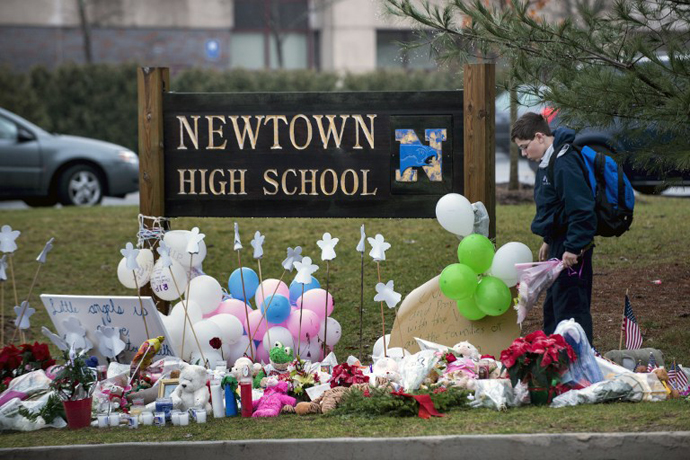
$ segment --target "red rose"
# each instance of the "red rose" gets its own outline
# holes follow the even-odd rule
[[[217,337],[215,337],[209,340],[209,342],[210,346],[215,349],[220,349],[222,345],[221,339]]]
[[[446,361],[449,363],[455,362],[457,359],[454,354],[450,353],[447,353],[445,356]]]

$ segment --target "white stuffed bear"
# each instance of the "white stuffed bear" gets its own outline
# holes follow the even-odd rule
[[[246,357],[241,357],[236,360],[234,365],[230,373],[232,375],[239,381],[240,381],[242,377],[250,377],[253,379],[262,369],[261,364],[253,363],[252,360]],[[248,369],[247,373],[248,375],[244,376],[243,370],[246,368]]]
[[[171,395],[174,408],[184,411],[196,407],[204,407],[209,414],[213,407],[209,404],[210,394],[208,387],[206,386],[207,378],[207,373],[204,367],[183,363],[180,370],[179,383]]]
[[[456,344],[452,347],[453,351],[463,358],[468,358],[477,361],[480,359],[480,355],[476,347],[469,342],[465,341]]]

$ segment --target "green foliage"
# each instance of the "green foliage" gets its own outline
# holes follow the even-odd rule
[[[35,422],[39,416],[43,418],[46,424],[52,423],[54,419],[58,417],[66,419],[64,408],[62,402],[56,393],[51,393],[45,405],[37,412],[30,411],[23,406],[18,409],[18,414],[34,422]]]
[[[413,398],[395,395],[385,388],[371,388],[366,393],[355,389],[345,393],[337,409],[330,413],[334,415],[355,415],[365,417],[392,416],[402,417],[407,416],[416,416],[419,411],[419,405]],[[436,409],[442,413],[450,409],[466,406],[468,391],[454,387],[450,387],[443,391],[431,389],[421,389],[413,394],[428,394],[433,402]]]
[[[498,58],[510,63],[511,73],[507,86],[517,83],[532,85],[532,92],[557,109],[563,122],[577,129],[589,126],[618,128],[639,144],[638,161],[662,170],[673,166],[690,170],[690,148],[686,142],[690,131],[690,68],[690,16],[687,3],[674,0],[618,0],[608,8],[602,8],[601,3],[577,2],[577,10],[561,20],[550,22],[543,18],[534,2],[501,2],[504,6],[487,6],[483,0],[448,0],[441,2],[406,0],[384,0],[392,15],[413,19],[424,27],[435,31],[432,43],[442,59],[468,61],[479,55],[492,59]],[[649,128],[662,134],[649,143]]]
[[[90,396],[97,380],[95,371],[87,366],[85,359],[86,352],[84,351],[77,353],[73,350],[63,352],[65,363],[60,369],[51,384],[51,388],[59,395],[62,400],[66,400],[73,401],[86,398]]]

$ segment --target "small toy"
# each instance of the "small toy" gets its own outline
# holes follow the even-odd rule
[[[147,340],[142,343],[132,361],[130,368],[133,378],[137,375],[139,371],[147,369],[151,363],[154,357],[160,349],[162,342],[166,339],[162,336],[158,336],[157,338]]]
[[[252,406],[254,410],[252,417],[274,417],[279,415],[283,407],[287,405],[293,407],[296,403],[296,399],[287,395],[288,387],[288,383],[284,381],[279,381],[272,386],[266,389],[263,396],[258,401],[253,401]]]
[[[285,347],[282,342],[277,341],[271,349],[269,353],[270,363],[275,369],[282,372],[286,371],[289,365],[294,359],[293,355],[293,351],[291,347]]]
[[[179,383],[171,395],[173,404],[173,408],[183,411],[193,408],[204,408],[207,413],[211,413],[212,407],[209,401],[210,397],[210,393],[206,384],[207,380],[207,375],[205,367],[183,363],[180,370]]]

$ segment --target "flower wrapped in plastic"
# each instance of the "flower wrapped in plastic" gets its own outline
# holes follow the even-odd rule
[[[541,294],[547,290],[554,282],[564,268],[562,261],[554,258],[544,262],[535,262],[531,263],[515,264],[518,275],[518,302],[516,307],[518,314],[517,322],[521,325],[524,320],[531,309],[537,302]]]

